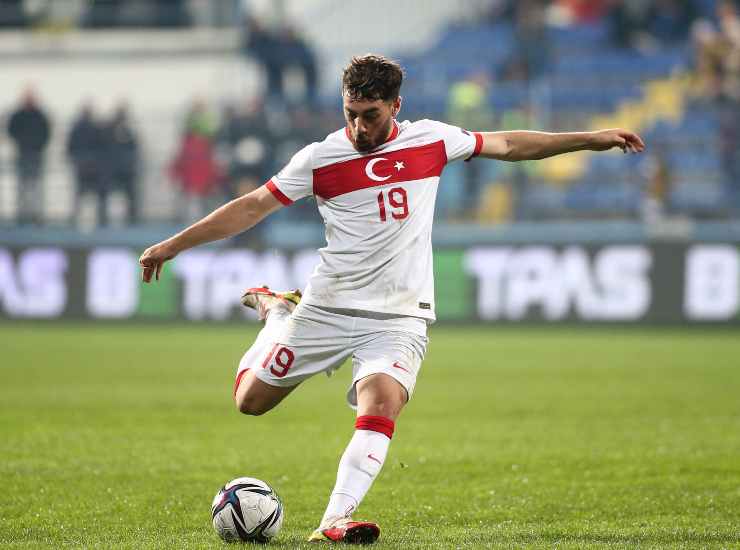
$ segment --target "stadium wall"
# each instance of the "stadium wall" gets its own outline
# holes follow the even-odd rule
[[[696,242],[692,243],[555,245],[549,244],[505,244],[437,249],[434,255],[438,320],[454,322],[508,323],[530,322],[696,324],[720,323],[740,325],[740,243]],[[268,280],[274,288],[303,287],[318,258],[315,248],[290,252],[272,250],[260,251],[232,248],[208,248],[184,252],[166,268],[158,284],[142,285],[137,260],[139,251],[130,247],[105,246],[88,248],[67,248],[55,246],[0,247],[0,320],[29,319],[150,320],[188,320],[230,321],[255,317],[238,304],[243,288]]]

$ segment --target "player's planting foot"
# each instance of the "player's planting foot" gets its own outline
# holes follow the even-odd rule
[[[353,521],[349,518],[340,518],[326,527],[317,529],[312,533],[308,540],[310,542],[324,542],[331,543],[340,542],[350,544],[370,544],[375,542],[379,537],[380,533],[380,529],[377,524],[370,522]]]
[[[301,291],[297,289],[290,291],[278,292],[270,290],[265,284],[264,286],[250,288],[245,291],[241,298],[241,303],[245,306],[253,309],[257,311],[259,319],[264,321],[272,308],[281,304],[287,307],[291,313],[299,303],[302,296]]]

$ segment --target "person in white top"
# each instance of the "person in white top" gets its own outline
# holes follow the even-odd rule
[[[249,288],[242,297],[244,305],[255,308],[266,324],[238,367],[233,397],[240,412],[258,416],[272,409],[301,382],[319,372],[330,373],[351,357],[354,375],[346,398],[357,410],[356,431],[340,460],[336,483],[321,523],[308,540],[365,543],[376,541],[380,531],[375,523],[354,521],[350,519],[382,467],[399,414],[412,395],[426,347],[426,326],[435,319],[431,236],[434,206],[440,176],[447,163],[478,156],[507,161],[540,159],[577,150],[605,151],[619,146],[625,153],[645,150],[639,135],[623,129],[570,133],[549,133],[529,131],[473,132],[436,121],[398,122],[403,71],[397,63],[377,54],[353,58],[343,74],[343,110],[347,126],[298,151],[288,164],[262,187],[228,203],[176,235],[147,249],[140,258],[145,283],[159,278],[164,263],[186,249],[246,231],[272,212],[313,194],[326,226],[326,246],[320,250],[320,260],[301,298],[301,292],[275,292],[265,287]]]

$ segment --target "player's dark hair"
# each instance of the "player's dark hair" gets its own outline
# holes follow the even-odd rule
[[[369,54],[353,57],[349,65],[344,69],[342,81],[343,91],[353,100],[375,100],[392,101],[399,97],[400,90],[403,79],[403,71],[400,65],[396,62],[379,55]]]

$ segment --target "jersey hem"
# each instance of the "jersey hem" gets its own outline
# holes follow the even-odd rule
[[[365,302],[351,301],[342,301],[341,303],[330,301],[325,301],[319,302],[314,300],[309,296],[304,295],[301,302],[314,307],[363,311],[367,312],[418,318],[434,322],[437,318],[433,310],[422,310],[412,311],[405,309],[381,308],[377,306],[370,305]]]

